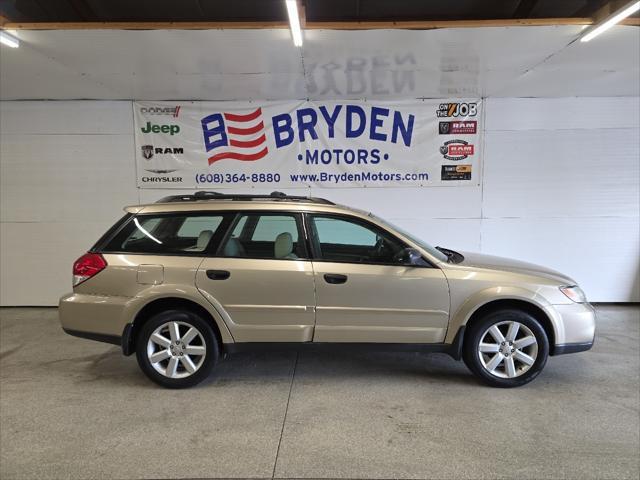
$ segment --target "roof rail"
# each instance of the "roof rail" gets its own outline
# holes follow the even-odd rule
[[[287,195],[283,192],[275,191],[268,195],[240,194],[225,194],[218,192],[201,190],[193,194],[168,196],[160,199],[156,203],[193,202],[193,201],[212,200],[242,201],[265,200],[278,201],[299,202],[314,203],[330,205],[334,205],[334,203],[324,198],[300,196],[295,196]]]

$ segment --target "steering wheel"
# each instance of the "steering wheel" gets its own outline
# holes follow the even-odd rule
[[[398,263],[398,264],[406,262],[405,261],[405,257],[406,255],[404,247],[403,249],[399,250],[393,257],[392,259],[394,263]]]

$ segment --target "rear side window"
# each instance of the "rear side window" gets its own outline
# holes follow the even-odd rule
[[[217,245],[224,229],[225,221],[228,217],[222,214],[218,215],[177,214],[141,215],[133,217],[121,231],[107,243],[103,250],[105,252],[146,253],[155,254],[182,254],[187,255],[204,253],[209,246]]]
[[[295,217],[288,215],[281,216],[277,215],[265,215],[258,217],[256,226],[251,237],[251,240],[256,241],[262,241],[275,242],[276,238],[282,233],[289,233],[292,237],[293,242],[297,242],[298,236],[297,223]]]
[[[301,232],[300,216],[297,214],[264,212],[266,213],[251,213],[238,215],[229,235],[220,249],[219,256],[228,257],[260,259],[293,260],[307,257],[304,238]]]
[[[199,217],[187,217],[181,226],[177,233],[177,237],[185,237],[192,238],[199,235],[203,230],[215,230],[222,221],[223,216],[203,216]]]

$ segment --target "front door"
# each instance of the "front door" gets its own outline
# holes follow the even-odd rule
[[[222,242],[215,257],[205,258],[196,273],[196,285],[205,296],[222,314],[236,342],[298,342],[311,341],[313,336],[315,300],[313,270],[308,256],[299,214],[283,212],[239,213],[234,220],[229,233]]]
[[[423,266],[404,265],[402,251],[407,247],[403,242],[381,228],[362,219],[342,215],[310,214],[308,218],[314,254],[314,270],[316,289],[316,325],[313,341],[318,342],[432,343],[443,343],[448,323],[449,307],[449,294],[447,281],[440,269],[433,267],[426,262]]]

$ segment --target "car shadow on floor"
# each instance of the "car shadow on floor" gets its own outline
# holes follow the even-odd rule
[[[276,382],[290,383],[295,367],[295,380],[311,384],[339,380],[361,380],[372,381],[399,380],[456,384],[477,384],[476,380],[463,364],[444,354],[381,352],[374,351],[349,353],[339,349],[319,352],[294,351],[254,352],[237,353],[221,359],[210,377],[195,388],[209,388],[238,384],[264,384]],[[50,362],[43,366],[69,375],[68,364],[73,363],[78,371],[74,375],[77,383],[98,382],[155,388],[159,388],[144,376],[138,367],[135,356],[125,357],[118,348],[114,347],[103,353]]]

